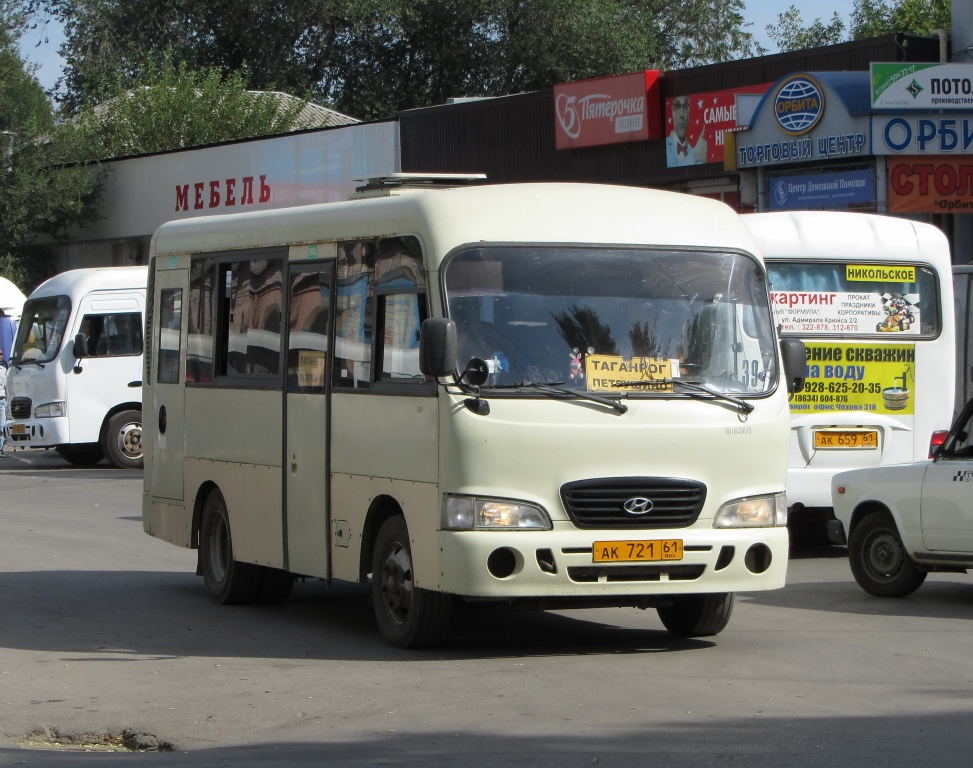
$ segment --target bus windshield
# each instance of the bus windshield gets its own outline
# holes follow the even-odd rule
[[[443,280],[448,314],[456,324],[460,372],[472,357],[486,360],[490,373],[485,388],[557,383],[580,391],[625,393],[629,396],[685,393],[685,388],[673,387],[674,379],[701,385],[715,392],[765,394],[777,385],[777,361],[765,273],[753,258],[740,253],[599,247],[531,246],[473,246],[455,253],[443,266]]]
[[[54,360],[60,349],[70,312],[71,302],[68,296],[55,296],[28,300],[24,305],[11,360],[12,363],[46,363]]]

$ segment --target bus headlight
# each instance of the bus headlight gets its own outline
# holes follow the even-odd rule
[[[771,495],[740,499],[724,504],[716,514],[713,524],[715,528],[752,527],[762,527],[785,526],[787,522],[787,512],[786,497],[783,492]]]
[[[552,526],[551,521],[546,511],[537,505],[509,500],[447,495],[444,498],[441,521],[443,530],[504,529],[550,530]]]
[[[37,406],[34,410],[34,418],[46,418],[63,417],[65,414],[65,404],[62,400],[58,402],[53,402]]]

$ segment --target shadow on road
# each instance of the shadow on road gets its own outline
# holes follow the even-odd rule
[[[789,718],[737,715],[698,723],[654,721],[636,729],[619,729],[596,736],[491,732],[484,724],[460,731],[410,732],[370,734],[358,740],[329,740],[321,733],[329,728],[326,721],[307,723],[300,741],[265,743],[150,754],[95,754],[0,748],[0,764],[59,768],[143,768],[148,765],[163,766],[278,768],[360,767],[382,765],[463,768],[493,768],[497,766],[601,766],[642,768],[659,765],[674,768],[725,765],[752,768],[852,768],[890,764],[912,766],[933,764],[939,768],[966,768],[973,750],[973,730],[969,729],[969,710],[955,712],[869,717],[823,717]]]
[[[606,611],[584,611],[591,620],[550,612],[463,609],[455,611],[451,635],[443,645],[431,650],[401,651],[386,646],[379,637],[366,591],[353,586],[328,588],[318,581],[299,583],[285,606],[217,606],[208,600],[201,580],[191,574],[144,571],[41,571],[0,573],[0,616],[18,615],[18,622],[0,622],[0,646],[66,654],[104,655],[105,662],[190,656],[365,660],[501,658],[531,656],[677,652],[713,646],[706,640],[679,640],[662,630],[620,627],[605,622]]]

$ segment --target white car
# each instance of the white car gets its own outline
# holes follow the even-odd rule
[[[832,499],[836,519],[829,523],[829,537],[833,543],[847,544],[850,566],[855,579],[866,592],[881,597],[901,597],[916,591],[930,571],[964,572],[973,565],[973,400],[969,400],[959,415],[932,459],[911,464],[852,470],[836,474],[832,480]]]

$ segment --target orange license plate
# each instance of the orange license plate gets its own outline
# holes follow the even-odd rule
[[[675,560],[681,560],[683,556],[683,541],[676,539],[667,540],[641,540],[599,541],[593,543],[593,562],[641,562]]]
[[[14,424],[10,426],[10,433],[13,434],[20,435],[25,434],[25,425],[21,424]]]
[[[876,430],[816,430],[814,434],[814,449],[878,449],[878,434]]]

